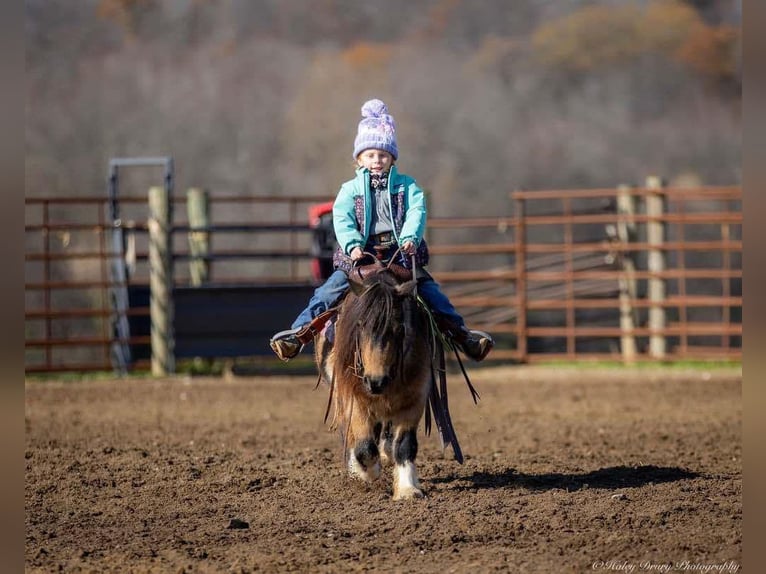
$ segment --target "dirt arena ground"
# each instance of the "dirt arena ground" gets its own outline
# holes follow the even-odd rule
[[[459,375],[450,374],[451,411],[466,459],[462,466],[440,451],[438,437],[420,435],[419,472],[427,499],[393,503],[390,473],[371,487],[348,480],[341,465],[339,439],[322,425],[327,391],[314,388],[314,376],[70,382],[26,382],[26,572],[35,572],[379,572],[736,572],[742,560],[741,370],[716,371],[559,369],[528,367],[496,367],[470,370],[482,401],[475,407]]]

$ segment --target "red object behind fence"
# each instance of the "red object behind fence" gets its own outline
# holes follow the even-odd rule
[[[328,278],[333,271],[332,262],[333,253],[336,247],[336,241],[332,219],[333,200],[319,204],[311,205],[308,210],[309,224],[313,231],[311,250],[311,271],[313,280],[317,283],[321,283]]]

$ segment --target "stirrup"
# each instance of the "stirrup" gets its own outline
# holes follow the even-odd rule
[[[487,356],[494,346],[494,339],[487,333],[482,331],[466,329],[465,337],[457,343],[463,352],[470,358],[477,362],[481,362]],[[469,348],[469,338],[471,343]]]
[[[294,329],[290,329],[278,332],[271,338],[269,344],[274,353],[283,361],[287,361],[298,355],[304,347],[304,343],[301,342],[298,335],[305,327],[301,327]]]

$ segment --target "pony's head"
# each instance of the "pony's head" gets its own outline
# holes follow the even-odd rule
[[[388,270],[383,270],[365,279],[361,291],[349,295],[338,323],[335,346],[339,365],[351,365],[354,373],[369,395],[381,395],[396,379],[402,379],[406,365],[408,352],[414,343],[416,325],[420,317],[414,294],[416,281],[401,282]]]

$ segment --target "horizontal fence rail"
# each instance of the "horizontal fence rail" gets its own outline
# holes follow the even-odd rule
[[[688,358],[741,359],[742,233],[741,189],[737,187],[674,189],[651,181],[645,187],[592,190],[519,191],[509,194],[507,212],[490,217],[431,217],[427,236],[433,261],[428,268],[472,328],[488,330],[498,342],[489,358],[529,362],[555,359],[670,360]],[[147,196],[120,197],[120,219],[110,221],[107,198],[82,197],[26,198],[25,361],[27,373],[112,370],[116,345],[140,349],[150,346],[149,334],[133,329],[125,338],[116,331],[115,296],[148,284],[150,270]],[[209,223],[202,225],[190,223],[187,195],[171,196],[174,276],[175,289],[186,289],[193,285],[193,266],[203,260],[206,266],[206,284],[220,288],[250,285],[264,293],[269,286],[294,285],[312,289],[313,233],[307,209],[332,197],[258,197],[209,194]],[[133,325],[149,321],[149,304],[145,302],[124,308],[121,315]],[[125,262],[127,277],[118,280],[109,270],[113,261]],[[122,230],[124,249],[116,252],[110,239],[115,226]],[[195,251],[194,237],[207,239],[210,249],[202,255]],[[148,369],[149,359],[139,353],[131,368]]]

